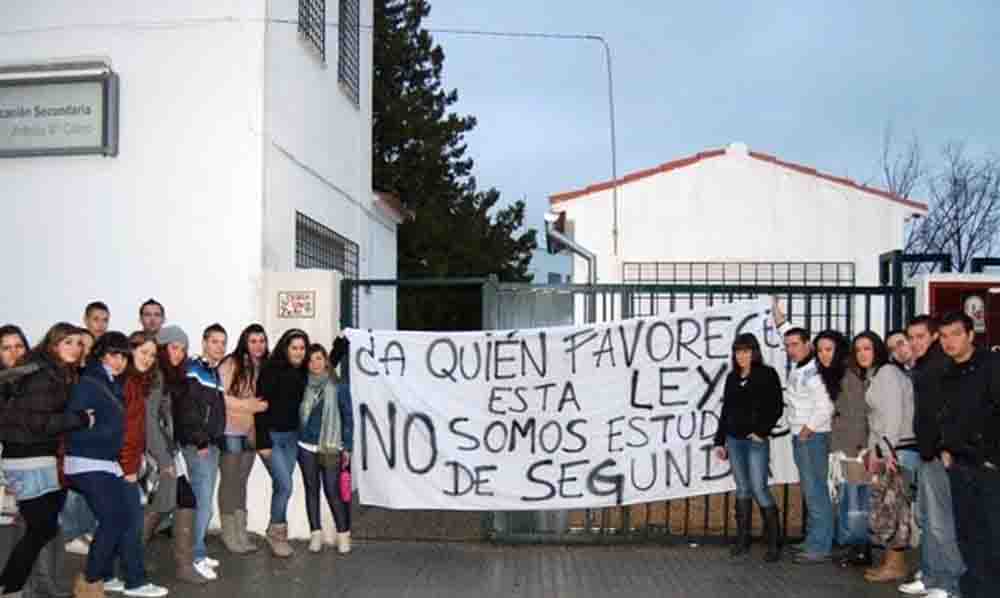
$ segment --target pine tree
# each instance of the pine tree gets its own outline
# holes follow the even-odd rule
[[[373,107],[373,187],[397,194],[406,208],[414,210],[417,218],[400,225],[398,240],[399,278],[496,276],[502,281],[529,281],[528,266],[537,243],[535,230],[524,230],[525,205],[523,200],[499,209],[500,194],[496,189],[478,190],[464,136],[477,125],[474,116],[460,116],[449,110],[458,100],[458,91],[444,89],[442,79],[445,54],[421,23],[431,10],[427,0],[375,0]],[[416,292],[402,289],[399,293],[399,327],[406,329],[479,329],[482,321],[480,296],[477,290],[438,289]]]

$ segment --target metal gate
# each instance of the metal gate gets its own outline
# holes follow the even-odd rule
[[[678,311],[772,295],[782,298],[789,321],[814,332],[825,329],[835,329],[850,337],[863,330],[875,330],[884,336],[890,329],[899,328],[914,315],[915,293],[913,287],[885,286],[774,286],[743,284],[602,284],[596,285],[499,283],[495,279],[427,280],[346,280],[342,280],[341,327],[353,326],[350,296],[356,288],[369,286],[414,287],[480,286],[484,330],[523,328],[612,321],[625,318],[668,314]],[[736,530],[730,507],[731,493],[620,507],[555,511],[486,513],[482,519],[482,537],[508,543],[570,543],[675,542],[702,543],[723,542]],[[780,487],[778,494],[785,533],[792,537],[803,534],[804,509],[797,485]],[[754,526],[759,530],[760,522],[755,515]]]

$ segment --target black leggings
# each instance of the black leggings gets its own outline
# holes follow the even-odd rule
[[[58,518],[65,501],[65,489],[45,494],[36,498],[18,502],[18,509],[26,525],[24,534],[12,551],[0,578],[0,586],[5,594],[15,593],[22,589],[30,575],[38,556],[45,545],[55,538],[59,530]]]
[[[311,531],[318,531],[322,529],[320,515],[320,507],[319,494],[321,484],[333,515],[337,530],[339,533],[349,532],[351,523],[350,512],[350,503],[345,504],[340,498],[339,485],[340,464],[325,466],[319,463],[318,455],[299,446],[298,452],[298,462],[301,469],[304,483],[307,514]]]

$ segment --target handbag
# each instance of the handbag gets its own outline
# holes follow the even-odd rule
[[[154,460],[147,450],[142,456],[139,469],[137,475],[137,482],[140,492],[140,502],[144,505],[152,501],[155,494],[159,487],[160,479],[159,467],[155,459]]]
[[[872,485],[871,496],[871,510],[869,518],[872,542],[890,549],[904,549],[910,547],[911,539],[912,503],[901,473],[898,468],[894,471],[883,468],[876,477]],[[895,452],[886,439],[887,444],[895,457]],[[881,459],[881,451],[876,447],[877,452]]]
[[[341,501],[346,504],[350,504],[352,497],[352,487],[351,468],[349,459],[343,458],[339,475],[339,489]]]

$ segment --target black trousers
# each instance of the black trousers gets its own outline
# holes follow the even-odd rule
[[[29,577],[41,550],[58,534],[59,528],[58,518],[65,500],[65,490],[48,493],[33,499],[18,502],[19,512],[26,525],[25,532],[14,548],[0,577],[0,586],[6,594],[21,591]]]
[[[1000,592],[1000,471],[983,467],[975,467],[955,463],[948,471],[950,479],[959,549],[968,569],[959,582],[963,598],[995,598]]]

